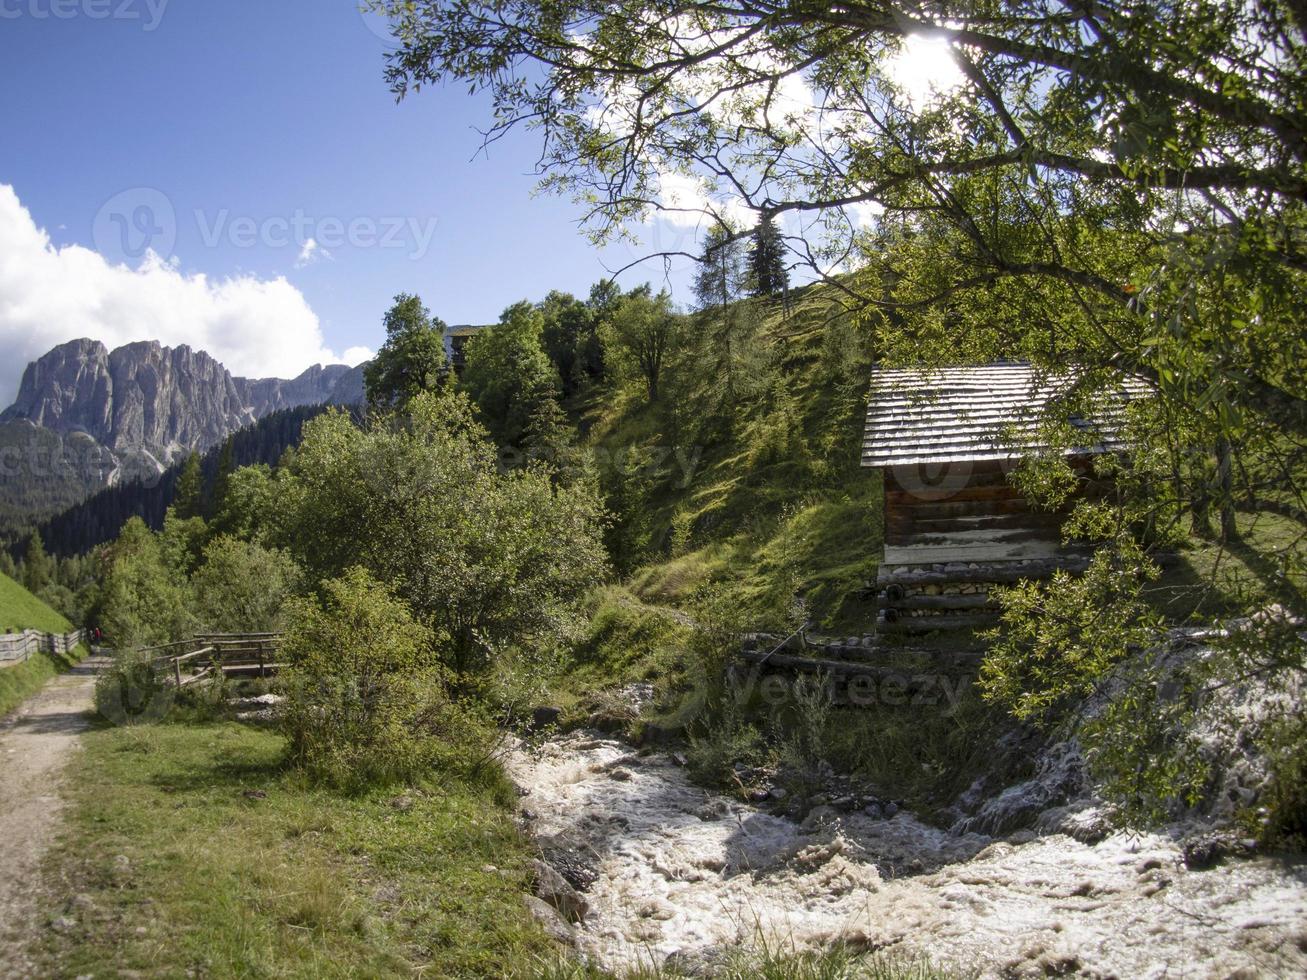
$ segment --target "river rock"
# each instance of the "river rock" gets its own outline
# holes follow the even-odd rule
[[[819,805],[811,809],[801,824],[801,831],[807,834],[814,833],[827,826],[837,823],[840,818],[840,812],[830,805]]]
[[[1102,807],[1089,798],[1044,811],[1036,820],[1034,829],[1041,834],[1061,833],[1071,837],[1083,843],[1092,845],[1104,840],[1112,831],[1111,825]]]
[[[564,838],[552,836],[545,836],[538,839],[541,854],[544,862],[562,876],[564,880],[578,892],[586,892],[600,876],[598,870],[582,851]]]
[[[1182,858],[1185,865],[1189,870],[1198,871],[1211,869],[1229,857],[1250,857],[1256,852],[1256,841],[1249,839],[1243,840],[1224,834],[1216,833],[1205,835],[1186,841],[1182,849]]]
[[[566,919],[571,922],[583,921],[589,910],[588,902],[571,886],[555,868],[542,860],[534,860],[533,865],[535,880],[535,896],[551,905]]]
[[[716,947],[710,947],[705,949],[689,950],[677,950],[667,956],[663,965],[664,971],[669,975],[693,978],[705,978],[717,975],[730,957],[730,952]]]
[[[683,728],[647,722],[640,726],[637,742],[639,747],[665,745],[676,742],[683,733]]]
[[[534,709],[532,717],[532,731],[539,731],[557,725],[563,709],[555,706],[541,706]]]
[[[527,894],[523,899],[528,910],[549,937],[557,942],[566,946],[575,946],[577,941],[574,928],[563,919],[555,908],[542,899]]]

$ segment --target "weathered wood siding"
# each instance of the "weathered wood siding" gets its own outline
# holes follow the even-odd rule
[[[914,475],[901,482],[904,471],[886,470],[885,513],[886,562],[893,563],[921,563],[960,560],[994,560],[1049,557],[1060,552],[1062,523],[1072,506],[1085,495],[1099,495],[1107,488],[1091,478],[1092,460],[1085,456],[1068,460],[1081,479],[1080,488],[1061,508],[1053,512],[1032,505],[1006,478],[1007,465],[994,462],[976,464],[967,485],[946,493],[924,492]]]

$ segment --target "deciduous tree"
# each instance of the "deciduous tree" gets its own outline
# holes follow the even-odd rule
[[[375,358],[364,369],[365,389],[369,405],[378,409],[401,408],[420,393],[434,389],[448,369],[444,343],[445,323],[433,316],[417,295],[399,294],[384,319],[387,339]]]
[[[602,512],[594,491],[586,485],[554,486],[546,473],[533,469],[501,473],[497,452],[462,393],[419,395],[403,425],[381,422],[359,429],[345,414],[332,412],[310,423],[280,497],[284,515],[281,537],[315,582],[331,579],[360,564],[392,588],[434,634],[439,659],[459,672],[480,672],[514,652],[528,658],[549,653],[579,625],[579,599],[605,573],[606,561],[601,541]]]
[[[559,384],[558,375],[543,347],[545,319],[541,311],[528,302],[520,302],[505,310],[498,324],[481,331],[467,346],[466,363],[461,382],[475,403],[492,435],[503,445],[519,446],[529,421],[543,399],[557,399]]]
[[[670,294],[664,291],[654,295],[647,284],[626,294],[616,305],[605,324],[608,346],[629,371],[636,373],[645,383],[648,400],[652,403],[659,400],[660,384],[669,357],[685,336],[684,318],[674,310]]]

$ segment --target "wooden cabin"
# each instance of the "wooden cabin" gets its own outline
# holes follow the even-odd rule
[[[879,577],[883,626],[923,617],[920,627],[938,628],[943,618],[955,625],[974,625],[994,610],[988,596],[989,586],[1049,574],[1058,567],[1084,568],[1086,554],[1060,544],[1063,514],[1037,510],[1007,479],[1023,456],[1049,448],[1041,442],[1041,422],[1051,415],[1065,415],[1066,422],[1085,433],[1085,444],[1066,451],[1073,467],[1087,475],[1094,455],[1123,448],[1112,422],[1125,402],[1148,392],[1142,382],[1128,378],[1106,403],[1107,419],[1089,420],[1059,411],[1076,385],[1075,377],[1043,375],[1027,364],[1005,362],[979,366],[930,369],[876,369],[873,374],[861,465],[883,471],[885,484],[884,554]]]
[[[466,362],[465,348],[468,342],[486,327],[477,325],[457,325],[446,328],[444,338],[447,360],[456,372],[461,372]]]

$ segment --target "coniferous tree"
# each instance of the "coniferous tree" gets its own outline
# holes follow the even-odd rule
[[[729,227],[719,225],[710,232],[705,240],[694,282],[695,292],[702,310],[723,309],[742,296],[746,280],[745,258],[742,244]]]
[[[734,367],[741,352],[744,318],[737,302],[743,294],[747,276],[744,249],[729,227],[719,225],[708,234],[695,278],[694,286],[701,310],[710,318],[705,335],[715,349],[717,368],[727,394],[733,397],[737,389]]]
[[[230,477],[236,468],[234,457],[234,437],[229,435],[223,443],[217,462],[217,467],[209,503],[209,516],[211,517],[222,510],[228,492]]]
[[[789,286],[788,273],[785,264],[785,245],[779,229],[772,215],[766,214],[761,218],[754,232],[749,255],[750,274],[753,294],[760,297],[773,297],[786,294]]]
[[[23,566],[23,583],[28,590],[35,594],[39,593],[50,583],[53,570],[51,560],[46,551],[42,538],[34,529],[29,536]]]
[[[185,461],[175,464],[155,482],[126,481],[107,488],[39,526],[44,541],[51,554],[65,557],[84,554],[93,548],[116,538],[127,520],[133,516],[142,518],[148,527],[157,530],[162,527],[166,511],[173,503],[182,470],[186,465]],[[326,410],[325,406],[313,405],[275,411],[230,437],[232,466],[237,469],[258,464],[278,465],[288,450],[299,442],[304,423]],[[221,489],[221,450],[215,447],[201,458],[201,478],[205,485],[219,484],[211,495],[209,510],[215,517],[225,510],[223,498],[231,494],[229,479],[226,490]]]
[[[578,479],[583,468],[582,455],[576,444],[576,431],[566,413],[554,398],[540,399],[525,427],[522,442],[529,460],[542,463],[547,467],[555,483],[569,484]]]
[[[193,452],[188,456],[178,478],[173,507],[177,516],[183,520],[202,516],[204,510],[203,501],[203,479],[199,454]]]

